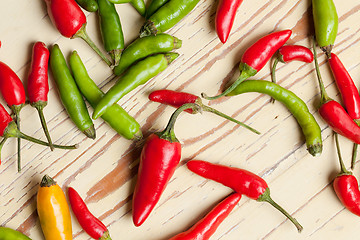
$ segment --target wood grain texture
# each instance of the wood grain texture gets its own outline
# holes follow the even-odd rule
[[[339,170],[332,132],[317,113],[320,96],[313,64],[293,62],[278,65],[277,74],[278,83],[294,92],[304,100],[320,125],[325,149],[320,157],[314,158],[307,152],[302,134],[296,121],[281,103],[270,104],[268,96],[254,93],[208,102],[204,102],[248,124],[262,132],[259,136],[209,113],[195,115],[181,114],[174,130],[183,145],[182,161],[154,210],[146,222],[139,229],[133,225],[131,217],[131,199],[136,180],[140,153],[143,142],[132,142],[121,137],[100,119],[95,121],[97,136],[96,140],[87,139],[73,124],[62,106],[51,73],[49,77],[50,90],[48,106],[44,110],[54,143],[61,144],[80,143],[80,148],[72,151],[56,150],[52,152],[47,148],[22,141],[23,171],[19,174],[16,170],[16,142],[13,138],[7,142],[2,151],[2,164],[0,168],[0,224],[26,233],[33,239],[43,239],[36,211],[36,194],[40,180],[45,173],[51,175],[65,191],[68,186],[74,187],[85,200],[90,210],[108,226],[113,239],[140,240],[164,240],[190,227],[231,191],[223,186],[195,175],[186,169],[185,162],[191,159],[199,159],[247,169],[260,175],[268,182],[273,199],[291,213],[304,226],[304,231],[299,235],[293,225],[268,204],[254,201],[244,197],[211,239],[232,240],[247,239],[356,239],[360,233],[360,220],[345,209],[335,195],[331,183]],[[217,2],[201,0],[194,10],[168,32],[183,40],[183,46],[176,51],[181,54],[166,70],[122,99],[118,103],[140,122],[145,136],[163,129],[174,109],[150,102],[147,97],[151,91],[165,88],[199,94],[203,92],[216,95],[238,77],[238,64],[244,51],[258,38],[273,31],[292,29],[294,33],[288,43],[311,46],[313,28],[310,1],[279,0],[267,1],[256,0],[243,2],[237,13],[232,31],[226,44],[222,44],[215,33],[214,20]],[[43,41],[50,47],[57,42],[67,59],[73,50],[77,50],[94,81],[105,91],[113,85],[110,68],[80,39],[69,40],[61,36],[51,23],[43,1],[24,0],[20,1],[2,0],[0,11],[0,60],[6,63],[16,72],[26,85],[32,46],[35,41]],[[360,4],[354,0],[350,0],[345,4],[338,0],[334,0],[339,16],[339,30],[334,49],[349,71],[358,87],[360,76],[360,26]],[[122,23],[126,44],[135,39],[144,21],[129,4],[116,5]],[[27,105],[21,112],[23,132],[45,140],[36,110]],[[341,100],[324,55],[320,54],[319,61],[326,89],[332,98]],[[94,42],[101,46],[97,15],[93,13],[86,13],[88,22],[87,30]],[[352,144],[344,138],[340,138],[345,164],[350,166]],[[74,239],[90,239],[72,215]],[[256,79],[270,80],[270,63],[256,75]],[[359,165],[354,170],[355,176],[359,177]]]

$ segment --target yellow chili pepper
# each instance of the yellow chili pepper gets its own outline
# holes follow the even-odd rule
[[[39,217],[42,230],[46,240],[72,240],[72,231],[71,218],[68,204],[67,203],[66,198],[62,190],[50,176],[45,175],[41,181],[37,196],[37,210]]]

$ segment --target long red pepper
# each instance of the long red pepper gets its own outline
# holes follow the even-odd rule
[[[107,228],[102,222],[91,213],[85,203],[76,190],[69,186],[68,191],[68,195],[70,204],[73,211],[79,223],[88,235],[95,239],[104,240],[111,240],[108,229]]]
[[[28,77],[28,93],[30,104],[37,109],[43,129],[50,146],[50,148],[53,152],[54,149],[50,135],[47,126],[43,112],[44,107],[47,105],[47,98],[49,90],[48,79],[48,71],[49,51],[45,44],[41,42],[36,42],[33,47],[32,58],[30,70]]]
[[[133,196],[132,208],[133,210],[133,221],[136,227],[142,225],[149,215],[159,200],[161,195],[174,172],[181,158],[181,145],[177,139],[174,132],[174,126],[176,119],[181,112],[186,109],[191,108],[195,111],[197,111],[201,108],[198,105],[189,103],[182,106],[175,111],[171,117],[167,126],[163,132],[151,134],[148,138],[142,149],[137,181]]]
[[[226,42],[230,33],[235,18],[236,12],[243,0],[220,0],[218,4],[217,10],[215,18],[215,28],[218,36],[222,43]]]
[[[339,103],[330,98],[327,94],[323,83],[319,67],[317,58],[315,40],[313,46],[315,65],[316,72],[318,81],[321,91],[321,98],[319,112],[321,116],[327,123],[335,132],[340,134],[349,139],[355,143],[360,144],[360,128],[353,120]]]
[[[301,232],[303,228],[297,221],[297,220],[284,210],[281,206],[274,202],[270,196],[270,190],[266,182],[262,178],[251,172],[242,169],[224,166],[222,165],[214,164],[203,161],[197,160],[192,160],[187,163],[188,169],[197,174],[205,178],[213,180],[233,189],[235,191],[240,194],[243,194],[252,199],[256,200],[260,202],[268,202],[282,213],[295,225],[299,232]]]
[[[284,31],[275,32],[265,36],[261,38],[257,41],[245,51],[243,55],[239,66],[240,72],[240,76],[233,84],[220,94],[216,96],[210,97],[203,93],[200,95],[204,98],[208,100],[213,100],[219,98],[228,94],[234,89],[242,82],[248,78],[255,75],[259,71],[261,70],[273,55],[280,47],[284,45],[286,41],[291,37],[292,31],[290,30],[282,30]]]
[[[333,186],[337,196],[342,203],[348,210],[357,215],[360,216],[360,194],[358,182],[351,172],[347,170],[342,160],[337,134],[335,132],[335,138],[338,155],[339,160],[341,168],[340,172],[334,180],[333,182]]]
[[[180,92],[169,90],[157,90],[153,92],[149,95],[149,99],[152,101],[161,103],[173,106],[173,107],[177,108],[187,103],[194,103],[198,104],[201,108],[202,111],[205,111],[213,113],[226,119],[236,123],[244,127],[257,134],[261,134],[257,130],[221,112],[215,109],[208,106],[204,105],[199,97],[195,95],[188,93],[184,92]],[[194,113],[192,109],[190,109],[192,108],[184,110],[190,113]]]
[[[208,240],[214,234],[218,227],[225,219],[230,213],[236,205],[241,199],[241,194],[233,193],[214,207],[208,214],[187,231],[179,234],[169,239],[170,240]]]
[[[0,91],[4,99],[8,105],[14,113],[16,117],[16,121],[17,127],[20,131],[20,111],[24,105],[26,100],[25,90],[22,82],[13,70],[3,62],[0,62]],[[21,142],[19,137],[17,141],[18,147],[18,156],[17,154],[18,162],[18,172],[22,171],[21,170],[21,152],[20,154],[21,146]]]
[[[349,115],[355,122],[358,126],[360,123],[360,96],[358,90],[353,81],[349,73],[344,66],[341,61],[335,53],[331,53],[330,57],[328,60],[331,69],[336,83],[341,95],[345,108]],[[355,165],[356,156],[357,152],[357,144],[354,144],[352,161],[351,168],[353,169]]]
[[[75,38],[77,37],[82,39],[104,60],[110,67],[112,64],[109,60],[98,48],[89,37],[86,31],[86,16],[75,1],[76,0],[44,0],[47,5],[47,10],[50,18],[52,22],[58,30],[62,35],[68,38]]]

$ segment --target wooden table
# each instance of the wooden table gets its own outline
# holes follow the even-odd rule
[[[22,141],[23,171],[17,174],[15,139],[8,141],[2,151],[2,164],[0,168],[0,224],[23,231],[33,239],[43,239],[36,211],[36,195],[40,180],[45,173],[51,175],[65,191],[69,185],[74,187],[86,201],[90,210],[108,226],[113,239],[141,240],[164,240],[189,228],[232,190],[195,175],[186,168],[186,160],[197,159],[247,169],[263,177],[269,184],[272,197],[295,217],[305,228],[299,235],[294,226],[283,215],[266,203],[260,203],[243,196],[239,204],[211,238],[231,240],[246,239],[357,239],[360,233],[360,219],[345,209],[337,198],[331,184],[339,169],[332,131],[319,116],[317,109],[320,100],[319,91],[313,64],[294,62],[288,64],[279,64],[277,74],[279,84],[294,92],[305,101],[321,127],[324,144],[323,154],[317,159],[308,154],[299,125],[286,108],[280,103],[270,104],[268,96],[252,93],[211,102],[210,105],[248,124],[262,132],[259,136],[214,115],[206,113],[199,115],[182,114],[179,118],[175,131],[183,146],[182,161],[153,212],[145,223],[137,229],[133,224],[131,217],[131,198],[136,181],[139,156],[143,142],[135,142],[124,139],[101,120],[95,120],[97,136],[95,140],[88,139],[71,122],[61,103],[51,73],[49,79],[50,85],[49,102],[45,112],[53,141],[59,144],[80,143],[80,148],[72,151],[56,150],[52,152],[47,148]],[[183,47],[177,51],[181,55],[166,70],[122,99],[119,103],[140,123],[145,136],[163,129],[174,109],[150,102],[147,97],[151,91],[164,88],[198,94],[205,92],[211,94],[217,93],[238,76],[238,64],[244,50],[257,39],[271,32],[291,28],[293,32],[289,44],[298,44],[310,47],[313,32],[310,1],[275,0],[271,1],[244,1],[238,11],[228,43],[223,44],[218,40],[214,27],[214,18],[218,1],[201,1],[193,11],[168,32],[183,40]],[[35,41],[44,41],[49,47],[58,43],[67,58],[74,49],[78,51],[94,81],[105,91],[114,84],[110,80],[112,72],[86,44],[78,39],[70,40],[61,36],[51,23],[43,1],[25,0],[19,1],[3,0],[0,12],[0,39],[2,43],[0,59],[11,67],[26,85],[32,46]],[[333,52],[339,55],[357,85],[360,78],[360,27],[360,6],[356,0],[349,0],[346,4],[335,0],[339,18],[339,32]],[[127,44],[136,38],[143,20],[129,4],[116,5],[120,15]],[[22,131],[37,138],[45,139],[35,110],[28,105],[21,111]],[[319,57],[323,78],[329,95],[335,99],[341,100],[323,53]],[[87,13],[89,35],[101,46],[97,14]],[[346,166],[350,166],[352,143],[341,136],[342,151]],[[73,215],[73,227],[74,239],[90,239],[82,230]],[[270,80],[270,63],[256,75],[256,79]],[[359,177],[359,164],[354,171],[355,176]]]

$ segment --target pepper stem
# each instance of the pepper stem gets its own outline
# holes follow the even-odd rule
[[[340,147],[338,139],[338,134],[335,132],[334,131],[335,139],[336,147],[339,161],[341,169],[340,173],[339,173],[340,175],[344,174],[347,175],[352,174],[351,172],[347,170],[343,162],[340,150]]]
[[[43,129],[51,150],[52,152],[54,149],[54,147],[49,133],[45,119],[43,112],[43,110],[44,106],[41,104],[37,104],[33,106],[37,109],[41,123]]]
[[[1,164],[1,150],[4,144],[8,138],[6,137],[4,137],[0,143],[0,166]]]
[[[276,68],[279,61],[279,60],[278,56],[277,58],[275,58],[272,68],[271,77],[272,82],[276,84]],[[273,103],[275,102],[275,99],[272,97],[271,96],[270,102]]]
[[[84,25],[71,37],[73,38],[77,37],[82,39],[98,54],[106,63],[110,68],[112,65],[112,64],[108,58],[103,54],[91,39],[88,35],[86,31],[86,23],[82,24]]]
[[[270,190],[268,187],[265,192],[256,200],[262,202],[267,202],[269,203],[283,214],[295,225],[298,230],[299,234],[303,229],[303,228],[298,221],[294,218],[288,213],[270,197]]]
[[[159,132],[159,137],[160,137],[169,141],[170,142],[178,142],[174,132],[174,126],[177,118],[181,112],[187,109],[191,109],[195,112],[197,113],[198,112],[202,109],[201,108],[198,104],[192,103],[187,103],[177,108],[171,116],[169,121],[165,129],[160,134]]]
[[[215,109],[205,105],[201,105],[201,108],[205,111],[213,113],[226,119],[233,122],[238,124],[243,127],[244,127],[249,130],[257,134],[260,134],[260,132],[253,128],[225,114]]]
[[[42,179],[40,183],[40,187],[50,187],[54,185],[56,185],[56,181],[50,177],[50,176],[46,174]]]
[[[315,39],[313,42],[313,47],[314,59],[318,82],[321,90],[321,104],[322,104],[332,99],[328,96],[328,95],[325,89],[321,75],[317,58],[316,46]]]
[[[220,94],[216,96],[213,96],[211,97],[204,93],[201,93],[201,97],[208,100],[213,100],[217,99],[226,95],[235,89],[239,84],[245,80],[250,77],[250,76],[247,71],[241,71],[239,78],[229,87],[224,91]]]
[[[17,127],[20,131],[20,110],[22,109],[23,105],[24,104],[21,104],[17,105],[13,105],[10,107],[13,112],[15,115],[15,119]],[[21,141],[19,137],[17,140],[17,158],[18,172],[21,172]]]
[[[353,146],[353,152],[352,156],[351,169],[353,170],[355,166],[357,154],[358,144],[354,143]]]

